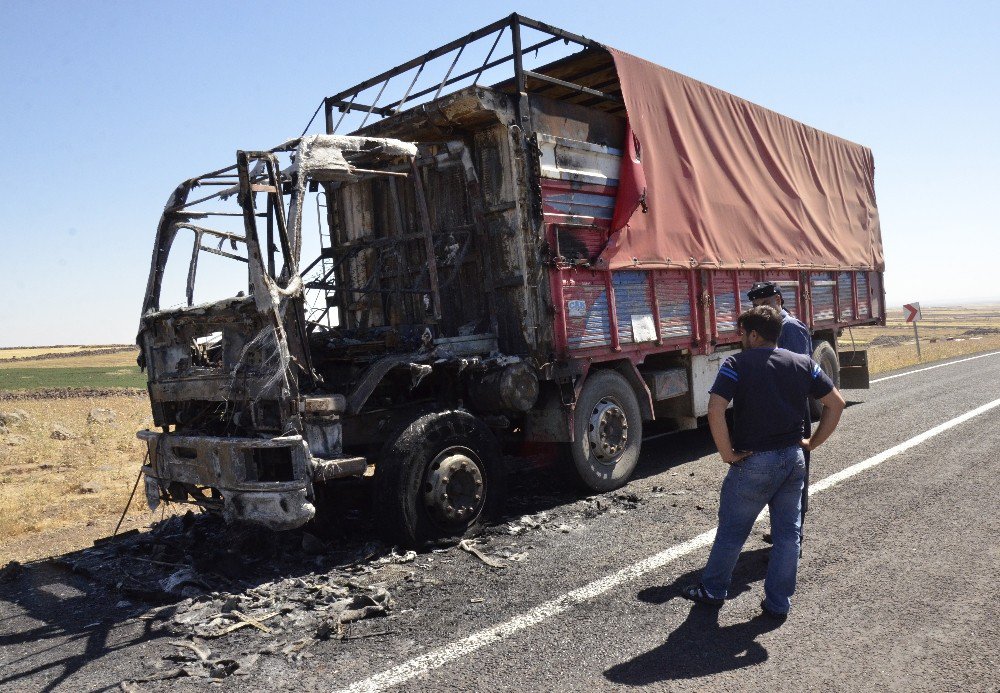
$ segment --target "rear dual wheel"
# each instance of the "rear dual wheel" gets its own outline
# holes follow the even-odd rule
[[[825,341],[818,341],[812,355],[813,360],[819,365],[821,370],[829,377],[835,387],[840,388],[840,366],[837,354],[831,345]],[[824,406],[817,400],[810,396],[809,401],[810,415],[813,423],[818,422]]]
[[[599,370],[590,374],[585,382],[574,411],[574,440],[570,445],[572,462],[576,477],[583,486],[594,491],[603,492],[620,488],[629,480],[637,464],[641,446],[643,422],[637,398],[631,386],[621,374],[613,370]]]

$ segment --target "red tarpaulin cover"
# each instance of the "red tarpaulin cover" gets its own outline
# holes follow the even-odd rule
[[[728,269],[775,267],[829,269],[847,268],[885,270],[874,188],[874,166],[871,150],[813,128],[688,77],[611,48],[629,119],[625,156],[622,160],[621,184],[610,241],[598,262],[606,268],[707,266]]]

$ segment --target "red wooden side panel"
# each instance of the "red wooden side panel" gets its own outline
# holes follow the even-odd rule
[[[714,293],[715,317],[716,327],[718,334],[733,333],[737,331],[736,320],[738,315],[734,272],[726,271],[717,271],[713,273],[712,282]]]
[[[840,272],[837,279],[839,316],[838,317],[839,321],[851,321],[854,317],[854,292],[851,272]]]
[[[607,293],[603,272],[584,270],[563,271],[562,289],[566,326],[567,348],[572,350],[611,345],[611,332]]]
[[[648,271],[636,270],[622,270],[613,272],[615,314],[617,319],[619,341],[621,345],[633,344],[657,341],[657,329],[654,321]]]
[[[836,282],[832,273],[826,272],[810,273],[810,291],[812,299],[813,324],[833,323],[835,319],[835,294]]]
[[[870,289],[868,279],[868,273],[860,271],[857,275],[857,285],[858,305],[859,311],[858,318],[867,318],[872,316],[872,303]]]
[[[778,285],[782,293],[782,298],[785,310],[792,315],[798,318],[803,319],[800,315],[801,298],[800,300],[801,290],[798,273],[791,271],[769,271],[765,273],[765,280],[774,282]]]
[[[693,330],[689,284],[691,280],[691,273],[680,270],[664,270],[656,272],[654,278],[656,299],[659,310],[661,338],[665,341],[693,336]]]
[[[758,271],[738,271],[739,299],[738,311],[742,312],[753,306],[746,296],[754,284],[761,280],[761,273]]]

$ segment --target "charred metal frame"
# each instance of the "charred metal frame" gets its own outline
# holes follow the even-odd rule
[[[616,96],[588,87],[523,68],[524,55],[561,41],[578,45],[584,48],[606,50],[604,45],[580,35],[514,13],[507,17],[435,49],[324,99],[313,117],[323,108],[325,115],[325,132],[334,135],[346,115],[353,111],[367,113],[361,127],[367,123],[369,117],[374,114],[384,118],[399,113],[407,102],[411,102],[433,93],[433,99],[437,99],[444,88],[474,76],[472,84],[476,84],[484,71],[509,62],[513,63],[515,88],[519,95],[526,96],[528,78],[595,97],[600,100],[621,102]],[[451,75],[465,49],[471,44],[496,35],[485,60],[481,65],[455,76]],[[411,94],[413,87],[429,61],[451,54],[455,55],[443,79],[436,85]],[[402,98],[381,107],[378,102],[390,80],[414,70],[415,74]],[[533,29],[550,37],[526,47],[521,46],[521,27]],[[502,37],[510,30],[511,54],[496,59],[492,57]],[[358,103],[359,94],[380,84],[379,92],[371,104]],[[522,119],[527,117],[526,104],[518,103],[519,115]],[[340,118],[334,121],[334,111],[341,112]],[[302,134],[313,124],[311,119]]]

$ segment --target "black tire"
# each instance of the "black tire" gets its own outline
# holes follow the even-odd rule
[[[836,353],[831,345],[825,341],[819,341],[816,345],[813,352],[813,358],[824,372],[831,380],[835,387],[839,388],[840,384],[840,369],[839,360]],[[809,402],[810,414],[814,424],[818,421],[822,413],[823,405],[817,400],[810,398]]]
[[[488,427],[467,411],[457,410],[427,414],[419,417],[388,441],[376,462],[375,479],[376,516],[387,539],[405,546],[417,548],[454,539],[475,532],[497,507],[505,485],[498,442]]]
[[[590,374],[584,384],[574,412],[574,441],[570,445],[572,464],[576,477],[585,488],[600,492],[610,491],[625,485],[631,476],[638,461],[642,437],[642,418],[637,398],[631,386],[621,374],[612,370],[599,370]],[[610,439],[603,444],[594,440],[605,440],[605,436]]]

